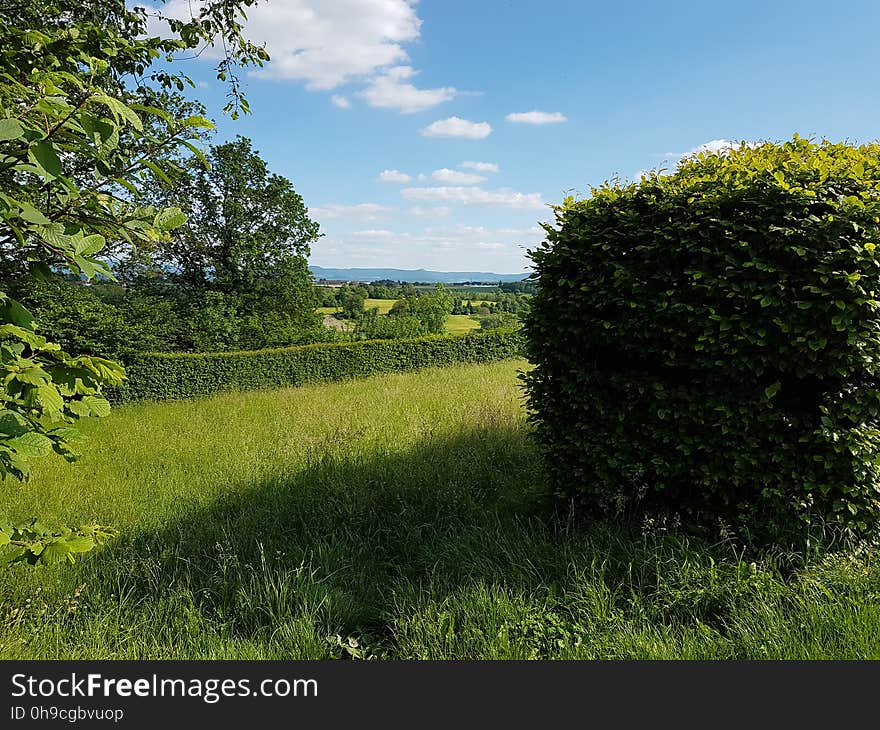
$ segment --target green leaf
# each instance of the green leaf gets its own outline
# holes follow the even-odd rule
[[[5,445],[15,450],[17,453],[26,458],[38,458],[46,456],[52,452],[53,446],[52,440],[40,433],[31,431],[22,435],[6,440]]]
[[[48,177],[53,178],[61,174],[62,168],[61,161],[51,143],[45,140],[41,140],[29,150],[29,156],[35,164],[43,170]]]
[[[0,141],[7,141],[17,139],[24,135],[24,128],[18,120],[13,118],[4,118],[0,120]]]
[[[90,415],[97,417],[103,417],[109,415],[111,408],[110,404],[105,398],[98,396],[91,395],[83,397],[82,402],[89,407]]]
[[[151,161],[145,161],[144,165],[154,173],[158,177],[164,182],[169,185],[173,184],[171,180],[162,168],[155,163]]]
[[[25,220],[32,223],[42,225],[49,225],[53,222],[40,211],[29,203],[22,201],[17,201],[20,208],[20,217]]]
[[[155,216],[153,224],[158,229],[162,231],[168,231],[183,225],[187,220],[186,214],[176,207],[163,209]]]
[[[186,127],[190,127],[206,129],[214,129],[215,127],[214,123],[202,116],[194,115],[183,120],[182,124]]]
[[[70,549],[66,541],[62,539],[58,539],[47,544],[42,550],[39,555],[39,562],[46,564],[56,564],[68,560],[72,560],[70,553]]]
[[[11,323],[24,329],[33,330],[33,323],[34,319],[30,312],[19,303],[13,299],[7,298],[0,306],[0,320]]]
[[[82,238],[76,245],[76,254],[83,256],[87,256],[95,254],[104,248],[106,241],[104,237],[98,234],[92,234]]]
[[[43,408],[53,411],[60,412],[64,406],[64,401],[57,388],[51,385],[42,385],[37,387],[37,397]]]

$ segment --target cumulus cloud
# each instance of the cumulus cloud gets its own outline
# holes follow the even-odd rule
[[[245,36],[256,43],[264,43],[272,59],[258,74],[274,78],[303,81],[309,89],[329,90],[349,81],[371,75],[383,68],[406,62],[409,57],[403,45],[419,39],[421,22],[416,12],[416,0],[273,0],[253,5],[247,11],[247,20],[243,21]],[[154,2],[152,10],[170,17],[189,18],[195,3],[190,0],[169,0],[164,5]],[[208,48],[201,57],[218,58],[221,52],[220,48]]]
[[[739,145],[727,139],[715,139],[703,143],[692,148],[685,152],[669,152],[665,153],[665,157],[680,159],[694,154],[698,154],[704,152],[711,153],[715,153],[727,150]]]
[[[492,173],[497,173],[501,169],[497,163],[474,161],[466,161],[461,163],[460,167],[475,170],[479,172]]]
[[[553,124],[560,123],[567,121],[567,117],[559,112],[548,112],[533,110],[534,111],[511,113],[505,116],[506,120],[511,122],[535,125]]]
[[[688,157],[702,153],[722,153],[740,147],[741,143],[748,147],[753,148],[759,145],[757,142],[738,142],[726,139],[713,139],[691,148],[684,152],[667,152],[663,155],[665,159],[670,160],[681,161]]]
[[[404,113],[412,113],[426,110],[456,97],[457,91],[454,87],[445,87],[430,89],[420,89],[407,81],[419,72],[409,66],[396,66],[373,78],[365,89],[358,93],[372,107],[394,109]]]
[[[478,187],[456,186],[439,186],[435,187],[417,187],[405,188],[400,192],[406,200],[422,202],[456,203],[468,206],[492,207],[521,209],[534,209],[544,207],[545,203],[540,193],[522,193],[506,188],[488,190]]]
[[[446,119],[436,121],[421,130],[421,135],[429,137],[458,137],[470,139],[483,139],[491,134],[492,128],[490,124],[486,122],[477,123],[454,116]]]
[[[309,209],[309,216],[316,219],[328,219],[349,218],[369,221],[374,220],[382,214],[391,211],[389,207],[373,203],[362,203],[353,205],[339,204],[330,204],[323,206],[316,206]]]
[[[408,211],[411,215],[422,218],[446,217],[452,214],[452,208],[448,206],[411,206]]]
[[[359,238],[386,239],[394,237],[395,235],[392,231],[384,229],[368,229],[366,230],[353,231],[352,235]]]
[[[436,181],[452,185],[474,185],[486,181],[487,178],[481,175],[454,170],[447,168],[435,170],[431,173],[431,178]]]
[[[330,98],[333,105],[339,108],[346,109],[351,109],[351,102],[344,96],[335,94]]]
[[[394,169],[385,169],[379,175],[379,180],[383,182],[396,183],[404,183],[408,182],[412,179],[410,175],[401,171]]]

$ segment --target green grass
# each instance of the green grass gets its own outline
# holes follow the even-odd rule
[[[480,323],[472,318],[468,315],[448,315],[444,325],[444,331],[449,334],[464,334],[480,327]]]
[[[29,485],[3,484],[10,516],[44,515],[47,519],[114,523],[124,534],[119,541],[72,568],[13,566],[0,584],[0,658],[317,658],[362,655],[396,658],[761,658],[880,657],[880,555],[877,551],[798,558],[743,557],[728,545],[707,545],[659,528],[630,530],[619,525],[576,526],[567,513],[555,513],[526,426],[516,373],[521,361],[377,377],[364,381],[214,397],[190,402],[128,406],[86,426],[91,438],[78,465],[43,460]]]
[[[378,309],[378,314],[383,315],[387,314],[397,300],[395,299],[379,299],[369,298],[365,300],[364,306],[365,310],[376,308]]]
[[[365,310],[376,308],[379,315],[386,315],[397,300],[393,299],[377,299],[369,298],[365,300],[364,306]],[[318,307],[315,311],[319,314],[335,314],[341,311],[341,307]]]

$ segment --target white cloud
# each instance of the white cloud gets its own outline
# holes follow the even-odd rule
[[[383,229],[369,229],[352,232],[352,235],[360,238],[385,239],[391,238],[395,235],[392,231]]]
[[[410,175],[401,171],[394,169],[385,169],[379,175],[379,180],[383,182],[396,183],[404,183],[408,182],[412,179]]]
[[[500,168],[497,163],[474,161],[466,161],[461,163],[461,167],[475,170],[480,172],[495,173],[499,172]]]
[[[731,149],[739,145],[727,139],[716,139],[703,143],[692,148],[685,152],[666,152],[664,157],[680,159],[692,155],[704,152],[711,153],[715,153]]]
[[[643,177],[655,172],[670,174],[680,164],[688,158],[701,153],[716,154],[739,148],[741,144],[750,149],[758,146],[759,142],[736,142],[725,139],[713,139],[691,148],[683,152],[677,152],[671,151],[663,153],[655,153],[655,157],[662,158],[661,162],[652,169],[644,168],[636,171],[630,179],[636,183]]]
[[[413,269],[422,268],[437,270],[479,271],[505,273],[524,271],[528,266],[524,250],[535,246],[544,236],[538,225],[525,228],[492,228],[481,226],[453,225],[438,227],[426,227],[419,230],[404,230],[366,229],[322,239],[322,243],[314,252],[312,260],[316,265],[339,266],[351,265],[350,261],[357,260],[359,265],[388,266]]]
[[[546,112],[534,110],[527,112],[511,113],[505,116],[507,121],[535,125],[539,125],[561,123],[567,121],[567,117],[559,112]]]
[[[482,139],[490,135],[493,128],[486,122],[477,123],[454,116],[446,119],[436,121],[421,130],[421,135],[429,137],[459,137],[471,139]]]
[[[344,109],[351,109],[351,102],[344,96],[335,94],[331,96],[331,101],[336,107]]]
[[[436,187],[421,187],[405,188],[400,192],[405,199],[420,202],[432,202],[455,203],[472,206],[524,209],[542,208],[545,204],[540,193],[522,193],[506,188],[487,190],[477,187],[449,186],[440,186]]]
[[[274,0],[257,4],[247,9],[247,20],[243,21],[245,36],[257,44],[264,43],[272,59],[258,74],[280,79],[304,81],[311,90],[329,90],[349,81],[371,75],[385,67],[406,62],[409,56],[402,45],[419,39],[421,22],[416,12],[416,0]],[[151,9],[178,19],[191,17],[192,0],[170,0]],[[222,53],[219,47],[203,52],[202,57],[217,58]]]
[[[457,92],[454,87],[446,87],[431,89],[420,89],[406,81],[419,73],[409,66],[396,66],[373,78],[365,89],[357,94],[373,107],[395,109],[404,113],[413,113],[428,109],[454,98]]]
[[[446,217],[452,214],[452,208],[448,206],[412,206],[408,211],[411,215],[423,218]]]
[[[317,220],[324,219],[350,218],[369,221],[374,220],[382,214],[391,211],[389,207],[373,203],[363,203],[354,205],[336,204],[330,204],[323,206],[316,206],[309,209],[309,216]]]
[[[667,160],[672,160],[679,162],[691,156],[702,153],[714,154],[721,153],[738,148],[743,144],[747,147],[752,148],[757,147],[759,143],[755,142],[737,142],[725,139],[714,139],[703,143],[692,148],[684,152],[667,152],[662,155]]]
[[[431,178],[436,181],[452,185],[474,185],[486,181],[487,177],[471,173],[463,172],[446,168],[435,170],[431,173]]]

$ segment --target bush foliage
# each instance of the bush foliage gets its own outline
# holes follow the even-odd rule
[[[878,243],[880,239],[880,146],[818,143],[797,137],[783,144],[744,145],[720,154],[701,154],[684,161],[671,176],[652,172],[633,185],[605,184],[584,201],[567,200],[556,209],[556,227],[546,225],[547,240],[532,254],[540,284],[526,326],[534,369],[527,377],[532,413],[556,488],[564,495],[576,495],[598,512],[675,511],[693,519],[723,520],[753,535],[769,536],[830,523],[860,533],[875,527],[880,516],[880,433],[878,429],[880,342]]]
[[[127,366],[128,381],[112,395],[117,401],[180,399],[230,390],[247,390],[341,380],[383,373],[462,363],[481,363],[521,356],[523,340],[517,333],[495,332],[487,334],[463,336],[428,336],[422,338],[318,344],[265,350],[218,353],[145,354],[134,357]]]

